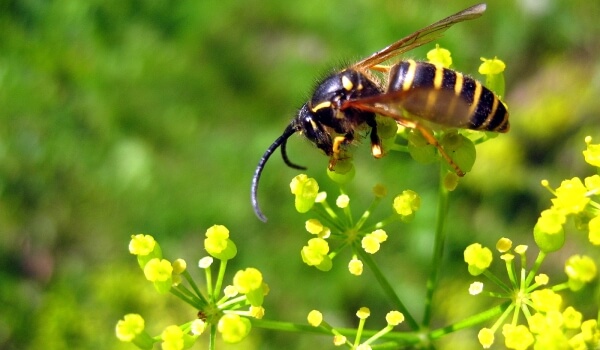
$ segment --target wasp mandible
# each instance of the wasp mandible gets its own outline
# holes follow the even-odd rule
[[[382,157],[383,153],[375,119],[376,114],[394,119],[398,124],[420,131],[427,141],[438,149],[441,155],[461,177],[464,173],[445,151],[425,125],[432,124],[448,127],[499,132],[509,131],[508,112],[503,102],[491,91],[476,80],[461,73],[432,63],[410,60],[401,60],[390,65],[381,65],[386,61],[438,38],[449,28],[456,23],[477,18],[486,10],[486,4],[478,4],[457,13],[419,30],[350,66],[323,79],[317,86],[310,100],[302,106],[282,134],[268,148],[260,160],[253,176],[251,190],[251,200],[255,213],[259,219],[266,222],[266,218],[260,209],[257,198],[258,183],[266,162],[279,146],[286,165],[296,169],[306,169],[291,162],[286,154],[286,144],[289,137],[299,132],[330,157],[329,168],[333,168],[340,155],[340,150],[354,140],[356,128],[367,126],[370,130],[371,153],[376,158]],[[378,77],[377,73],[382,74],[383,78]]]

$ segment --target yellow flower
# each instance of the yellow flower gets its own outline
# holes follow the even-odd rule
[[[591,165],[596,167],[600,167],[600,144],[591,144],[592,139],[588,136],[585,140],[587,144],[587,149],[583,151],[583,154],[586,162]]]
[[[561,185],[556,190],[556,198],[552,199],[552,202],[556,208],[561,210],[568,214],[576,214],[582,212],[590,201],[590,198],[586,196],[587,190],[582,181],[577,176],[571,179],[562,181]]]
[[[533,344],[535,339],[527,327],[523,325],[519,325],[515,326],[508,324],[504,324],[502,332],[505,338],[505,346],[510,349],[524,350],[529,348]]]
[[[486,247],[481,246],[478,242],[470,245],[465,249],[464,254],[464,260],[468,265],[469,273],[475,276],[480,274],[484,272],[490,265],[493,259],[491,250]]]
[[[427,53],[427,57],[428,61],[434,64],[440,65],[448,69],[452,64],[452,59],[450,51],[444,48],[440,48],[438,44],[436,44],[436,48],[431,50]]]
[[[487,349],[491,347],[491,346],[494,342],[494,333],[491,329],[487,328],[483,328],[479,331],[478,335],[478,339],[483,348]]]
[[[323,316],[322,313],[317,310],[314,310],[310,311],[307,317],[308,322],[311,326],[316,327],[317,327],[321,324],[323,320]]]

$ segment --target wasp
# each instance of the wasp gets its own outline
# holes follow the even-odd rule
[[[303,105],[281,135],[274,141],[261,158],[253,176],[251,190],[251,200],[256,216],[263,221],[267,221],[258,204],[257,195],[259,179],[266,163],[275,150],[280,147],[285,164],[296,169],[306,169],[291,162],[286,153],[287,139],[296,133],[300,133],[330,157],[329,168],[333,169],[341,151],[355,139],[355,131],[365,127],[370,130],[371,153],[376,159],[383,156],[382,144],[374,117],[378,115],[392,118],[400,125],[420,131],[426,140],[437,148],[440,154],[461,177],[464,173],[440,145],[430,131],[429,125],[446,127],[499,132],[509,131],[508,110],[499,97],[479,82],[461,73],[432,63],[410,60],[401,60],[390,65],[381,64],[401,54],[432,41],[439,37],[454,24],[480,17],[486,9],[486,4],[477,4],[417,31],[348,67],[325,78],[317,86],[309,101]]]

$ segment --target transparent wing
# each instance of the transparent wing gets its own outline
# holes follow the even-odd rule
[[[477,18],[481,16],[486,9],[486,4],[482,3],[468,8],[417,31],[406,37],[394,43],[366,58],[354,64],[352,68],[359,70],[364,69],[368,69],[391,58],[432,41],[439,37],[449,28],[453,25],[460,22]]]
[[[359,99],[349,100],[342,105],[342,109],[351,108],[360,110],[373,112],[384,116],[391,117],[403,125],[410,127],[425,121],[425,124],[433,123],[442,126],[448,127],[471,128],[470,117],[472,114],[471,106],[463,99],[458,96],[452,91],[439,89],[423,88],[415,88],[405,91],[395,91],[369,97]]]

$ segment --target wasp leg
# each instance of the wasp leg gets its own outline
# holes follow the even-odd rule
[[[427,141],[430,144],[436,147],[442,156],[447,162],[455,171],[458,176],[463,177],[465,174],[460,168],[446,152],[436,139],[432,134],[430,130],[423,126],[415,122],[402,121],[404,122],[399,122],[404,126],[419,130],[419,131]]]
[[[343,159],[341,155],[342,150],[343,146],[345,146],[349,144],[353,141],[354,137],[353,133],[349,133],[343,136],[338,136],[334,137],[332,149],[333,153],[330,159],[328,168],[333,171],[338,160]]]
[[[367,125],[371,128],[370,136],[371,142],[371,150],[373,157],[378,159],[383,157],[382,142],[378,134],[376,121],[374,116],[366,120]]]
[[[356,102],[351,107],[359,108],[364,111],[368,111],[385,116],[391,117],[396,120],[397,123],[408,128],[419,130],[428,143],[429,143],[437,148],[442,156],[455,171],[458,176],[463,177],[465,174],[446,152],[433,135],[430,130],[416,122],[405,119],[401,114],[394,110],[383,107],[365,103],[364,102]]]
[[[387,65],[378,65],[380,64],[369,67],[369,69],[383,73],[389,73],[391,66]]]

